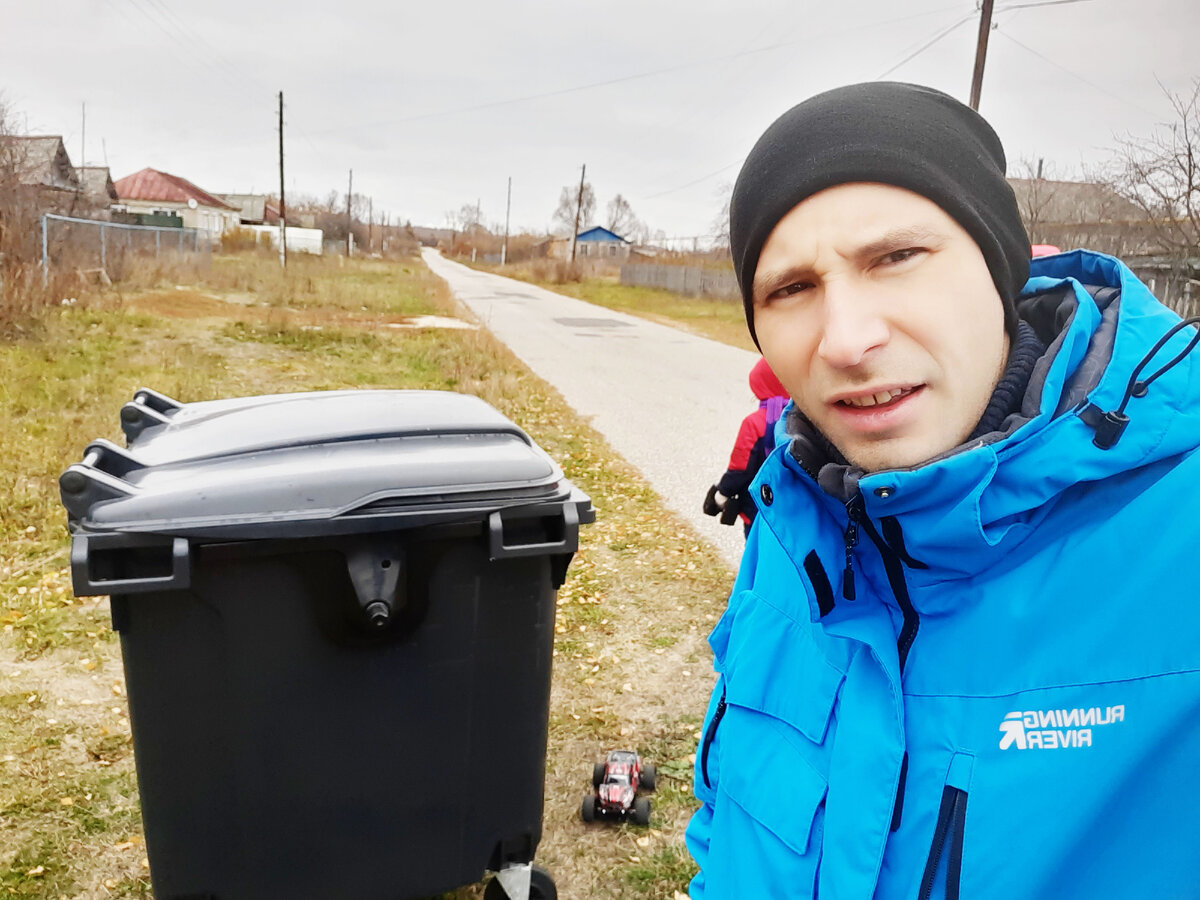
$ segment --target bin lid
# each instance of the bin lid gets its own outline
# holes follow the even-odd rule
[[[591,502],[565,479],[559,467],[515,424],[477,397],[444,391],[356,390],[280,394],[184,404],[142,388],[120,414],[129,443],[126,449],[101,439],[88,445],[83,462],[70,466],[59,480],[72,531],[137,533],[216,538],[317,536],[466,519],[504,507],[548,503],[574,503],[582,521],[591,521]]]

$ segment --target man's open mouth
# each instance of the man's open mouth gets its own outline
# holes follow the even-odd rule
[[[918,387],[909,387],[907,388],[898,388],[869,395],[845,399],[837,401],[838,404],[855,408],[867,408],[887,405],[913,393]]]

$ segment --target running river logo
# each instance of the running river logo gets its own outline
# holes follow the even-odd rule
[[[1118,705],[1113,707],[1039,710],[1033,711],[1014,711],[1007,714],[998,728],[1001,733],[998,749],[1060,749],[1093,746],[1093,732],[1098,727],[1125,721],[1125,706]]]

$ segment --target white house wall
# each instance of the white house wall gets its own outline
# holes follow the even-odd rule
[[[182,217],[184,227],[197,229],[213,238],[219,238],[225,231],[239,226],[240,220],[238,211],[199,206],[194,209],[184,203],[169,201],[157,201],[125,199],[120,202],[131,213],[143,213],[166,212]]]
[[[286,230],[286,246],[289,251],[311,253],[317,255],[321,255],[323,251],[323,231],[319,229],[288,226]],[[259,235],[266,235],[272,247],[278,247],[279,227],[274,225],[250,225],[242,227]]]

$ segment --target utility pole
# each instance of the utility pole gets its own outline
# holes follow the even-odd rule
[[[352,214],[351,206],[352,200],[352,195],[353,173],[350,168],[347,198],[347,257],[351,257],[353,249]]]
[[[508,179],[506,206],[506,214],[504,232],[504,239],[502,247],[501,262],[501,266],[506,265],[511,203],[511,175]]]
[[[279,141],[279,169],[280,201],[279,215],[280,219],[279,248],[281,266],[286,269],[287,263],[285,214],[286,216],[285,195],[284,162],[284,135],[283,106],[283,94],[281,90],[278,97],[279,101],[278,119]]]
[[[574,263],[576,258],[576,248],[582,199],[586,169],[586,163],[582,166],[580,186],[577,197],[577,206],[572,237],[571,252],[571,262]]]
[[[976,53],[969,105],[973,110],[978,111],[985,63],[993,9],[993,0],[982,0],[980,24],[978,35]]]
[[[374,226],[373,211],[373,197],[369,197],[369,203],[368,226],[368,256],[373,252],[373,230]]]

